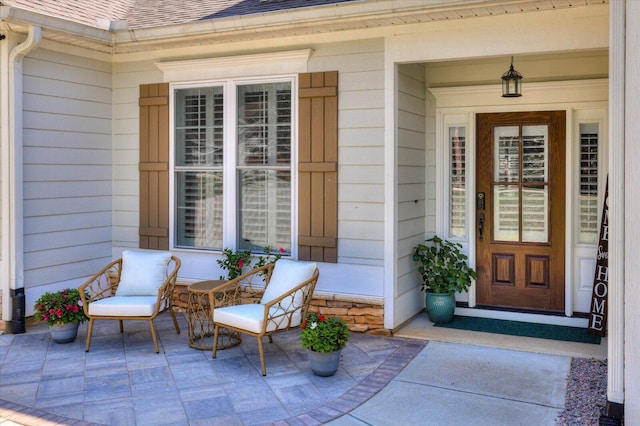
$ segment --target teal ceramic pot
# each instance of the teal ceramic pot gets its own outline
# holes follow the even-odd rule
[[[450,322],[453,318],[455,310],[455,296],[454,292],[448,293],[438,293],[426,292],[426,310],[430,318],[433,323],[445,323]]]

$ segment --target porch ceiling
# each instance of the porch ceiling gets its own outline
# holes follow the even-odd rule
[[[110,54],[120,54],[168,48],[179,48],[192,46],[275,39],[285,37],[314,35],[342,31],[390,27],[408,24],[522,13],[608,4],[610,0],[461,0],[457,1],[423,0],[400,2],[391,0],[336,3],[332,5],[205,20],[174,24],[168,17],[168,25],[163,24],[152,27],[132,29],[123,21],[106,22],[96,17],[96,25],[92,26],[73,20],[73,16],[47,16],[40,13],[10,6],[0,6],[0,18],[6,30],[22,33],[27,33],[27,25],[42,26],[44,39]]]

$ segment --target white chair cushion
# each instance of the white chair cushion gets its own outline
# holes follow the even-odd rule
[[[316,267],[316,263],[310,262],[301,262],[285,259],[279,259],[276,263],[270,280],[261,300],[261,304],[266,304],[273,300],[278,298],[300,284],[312,277]],[[294,305],[297,306],[302,302],[302,293],[298,292]]]
[[[115,296],[96,301],[89,304],[89,314],[101,316],[151,316],[153,313],[158,300],[157,296]]]
[[[262,330],[265,310],[265,306],[261,304],[246,304],[213,309],[213,321],[223,327],[226,325],[259,334]],[[275,321],[270,321],[265,331],[273,331],[277,329],[284,328],[288,325],[288,314],[277,318]],[[292,315],[292,326],[298,326],[301,322],[301,313],[298,311]],[[284,312],[281,308],[272,307],[269,315],[274,316]]]
[[[122,255],[122,268],[120,281],[116,293],[117,296],[157,296],[158,290],[167,278],[167,272],[168,264],[171,258],[171,253],[166,251],[152,252],[148,252],[125,250]]]

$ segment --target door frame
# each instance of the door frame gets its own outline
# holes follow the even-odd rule
[[[573,317],[574,289],[579,285],[575,282],[578,277],[575,265],[576,255],[574,248],[575,231],[574,224],[575,207],[573,198],[575,166],[574,140],[576,133],[574,119],[575,111],[607,110],[608,79],[574,81],[531,83],[527,84],[525,94],[520,98],[501,98],[501,86],[447,87],[428,89],[436,100],[436,138],[435,142],[436,158],[435,195],[436,213],[435,230],[427,228],[428,232],[445,236],[448,229],[449,202],[447,185],[449,177],[447,127],[458,124],[463,125],[467,128],[466,161],[468,167],[466,179],[466,212],[467,232],[465,240],[456,240],[462,244],[472,266],[476,265],[475,226],[476,221],[475,202],[476,185],[475,178],[476,153],[475,148],[475,114],[487,113],[566,110],[566,126],[567,142],[566,147],[565,240],[565,316],[545,315],[481,309],[476,307],[476,288],[474,283],[467,294],[457,295],[457,301],[468,303],[468,308],[458,307],[458,311],[464,315],[583,327],[587,327],[587,319]],[[605,124],[601,132],[603,138],[602,153],[606,156],[607,145]],[[606,159],[601,164],[606,167]]]

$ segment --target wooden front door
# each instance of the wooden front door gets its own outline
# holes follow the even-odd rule
[[[565,115],[564,111],[477,114],[476,215],[476,231],[477,305],[486,306],[563,312],[565,296]]]

